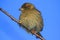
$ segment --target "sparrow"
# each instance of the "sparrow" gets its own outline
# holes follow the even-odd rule
[[[39,33],[43,30],[43,19],[40,11],[36,9],[36,8],[33,4],[29,3],[25,3],[21,6],[22,7],[18,9],[22,12],[21,13],[19,17],[19,21],[20,25],[23,25],[21,26],[27,30],[27,32],[34,34],[35,33],[41,36],[41,37],[43,36]]]

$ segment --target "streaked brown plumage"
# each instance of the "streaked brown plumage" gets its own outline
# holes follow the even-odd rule
[[[35,5],[33,5],[30,3],[24,3],[21,8],[22,9],[20,9],[22,13],[21,14],[19,18],[19,22],[20,22],[22,26],[23,24],[23,27],[27,29],[28,33],[29,32],[33,30],[38,34],[40,35],[39,32],[42,31],[43,27],[43,20],[41,14],[41,12],[37,10],[34,6]]]

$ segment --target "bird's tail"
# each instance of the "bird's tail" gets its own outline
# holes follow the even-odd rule
[[[36,38],[40,38],[41,40],[45,40],[42,35],[38,32],[39,33],[35,33],[40,36],[36,36]]]
[[[37,34],[42,37],[44,37],[39,33],[39,32],[35,34]],[[36,38],[40,38],[38,37],[36,36]]]

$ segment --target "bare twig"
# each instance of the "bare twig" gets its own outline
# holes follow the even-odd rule
[[[16,19],[6,11],[4,9],[0,8],[0,12],[1,11],[6,15],[11,18],[14,22],[19,23],[17,19]]]

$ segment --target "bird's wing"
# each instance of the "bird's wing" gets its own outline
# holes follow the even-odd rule
[[[41,13],[42,12],[37,9],[36,10],[40,13],[41,18],[42,16]],[[44,26],[43,22],[43,18],[40,19],[42,19],[41,25]],[[41,29],[42,32],[43,28],[43,26]]]
[[[36,10],[40,13],[41,16],[41,10],[40,12],[37,8]]]

